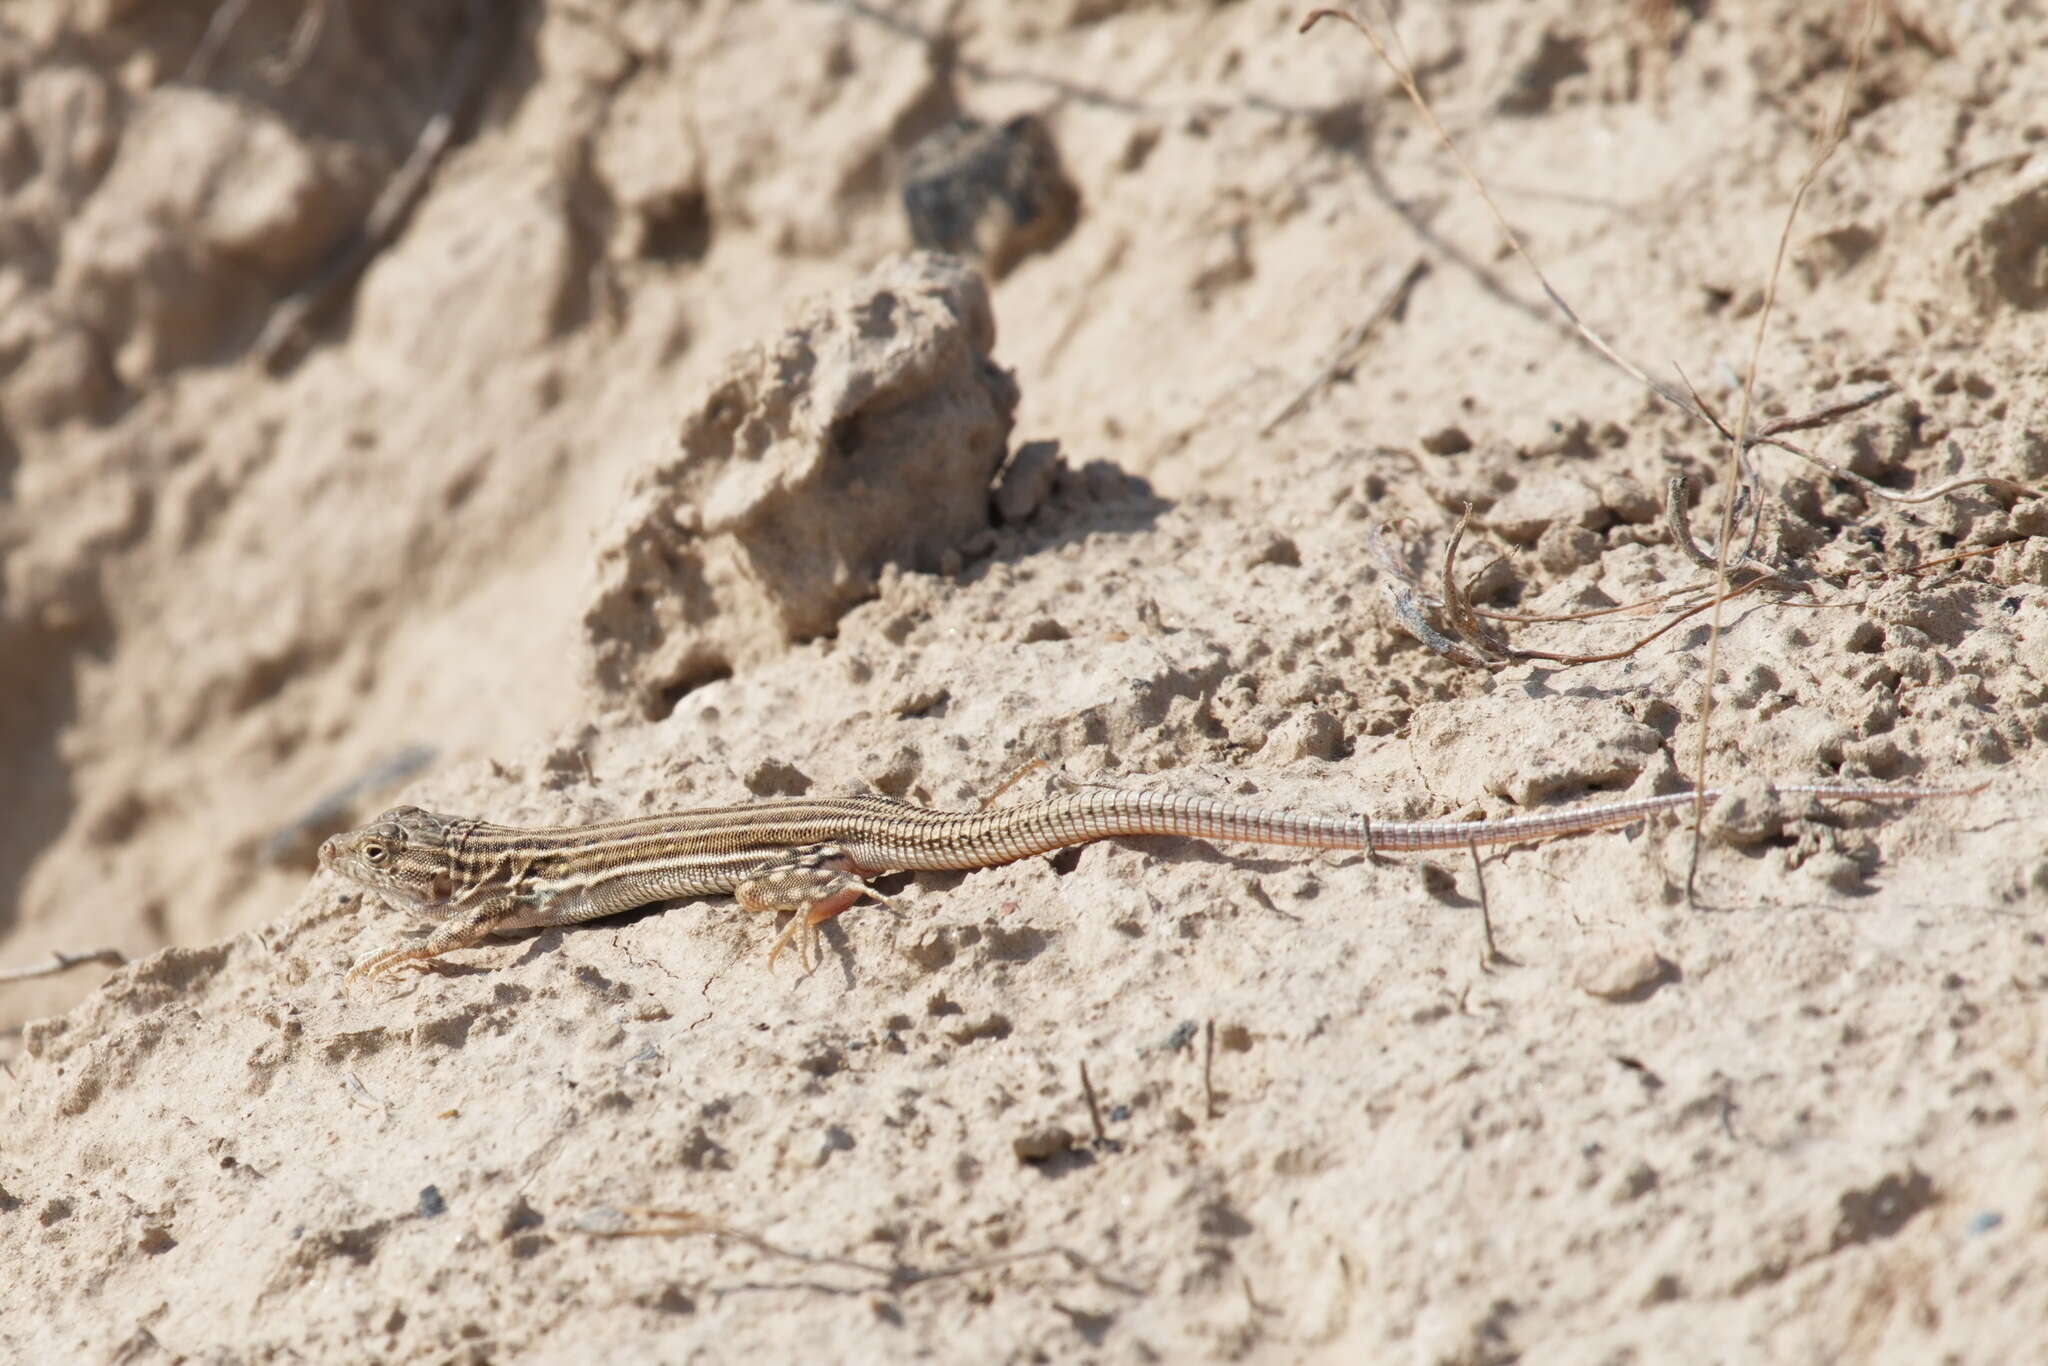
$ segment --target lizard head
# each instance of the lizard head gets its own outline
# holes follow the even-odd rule
[[[427,910],[451,900],[454,886],[451,834],[455,821],[408,805],[391,809],[364,826],[331,837],[321,845],[319,865],[407,910]]]

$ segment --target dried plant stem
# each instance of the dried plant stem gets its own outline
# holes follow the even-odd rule
[[[93,964],[121,966],[129,960],[119,949],[104,948],[80,953],[53,952],[53,959],[49,962],[0,970],[0,983],[18,981],[57,975],[77,967]]]
[[[1670,404],[1705,421],[1704,414],[1673,387],[1653,377],[1622,355],[1578,316],[1527,250],[1477,172],[1439,120],[1415,80],[1411,66],[1397,32],[1381,8],[1381,19],[1391,37],[1393,50],[1372,27],[1345,11],[1324,8],[1309,12],[1297,31],[1305,34],[1324,18],[1342,21],[1361,32],[1485,204],[1510,247],[1536,279],[1553,306],[1560,311],[1579,337],[1608,361]]]
[[[1371,312],[1344,335],[1312,379],[1293,397],[1262,424],[1258,435],[1268,436],[1281,425],[1308,407],[1318,392],[1333,381],[1347,360],[1380,325],[1400,312],[1417,283],[1430,271],[1428,258],[1417,256]]]
[[[1844,138],[1850,108],[1875,16],[1875,0],[1863,0],[1863,19],[1830,128],[1816,154],[1799,181],[1785,217],[1752,340],[1751,354],[1745,375],[1739,419],[1723,465],[1723,488],[1733,489],[1741,475],[1752,418],[1762,349],[1795,223],[1804,200],[1825,165]],[[1708,758],[1723,621],[1721,608],[1726,599],[1731,546],[1735,528],[1735,498],[1723,497],[1715,557],[1716,589],[1713,597],[1693,765],[1693,783],[1701,793],[1710,786]],[[1705,799],[1695,799],[1686,887],[1688,905],[1695,904],[1698,869],[1704,845]]]

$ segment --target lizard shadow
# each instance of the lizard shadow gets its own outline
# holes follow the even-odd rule
[[[522,967],[561,952],[566,942],[564,927],[554,926],[519,933],[513,942],[524,942],[523,952],[506,967]]]
[[[730,898],[693,896],[655,902],[587,924],[622,930],[677,910],[697,908],[723,925],[725,916],[737,917],[744,934],[750,928],[764,928],[769,932],[759,943],[757,955],[763,968],[768,966],[769,947],[789,924],[788,916],[745,910]],[[824,965],[824,954],[829,953],[840,965],[845,987],[857,986],[853,945],[837,917],[819,924],[820,959],[801,975],[806,975]],[[889,908],[865,903],[848,911],[860,909],[872,910]],[[542,933],[560,935],[567,929],[580,927],[555,927]],[[536,955],[552,946],[536,945]],[[794,942],[784,953],[795,954]],[[886,887],[892,894],[898,887]],[[905,882],[907,877],[890,881]]]
[[[788,925],[786,917],[744,911],[727,898],[686,897],[648,904],[596,920],[514,931],[494,938],[492,943],[522,948],[517,957],[507,961],[464,964],[434,959],[434,973],[452,978],[486,975],[532,964],[561,954],[569,947],[571,935],[584,930],[620,931],[680,909],[698,907],[713,915],[728,913],[743,917],[745,921],[771,925],[775,935]],[[819,925],[821,953],[828,950],[841,966],[845,987],[858,985],[852,942],[836,918]],[[628,951],[632,959],[661,962],[661,955],[639,948]],[[760,957],[765,965],[773,935],[761,941]]]
[[[1363,858],[1364,850],[1299,848],[1293,856],[1231,852],[1226,844],[1215,844],[1198,837],[1167,835],[1118,836],[1101,842],[1126,848],[1162,865],[1197,864],[1234,869],[1262,876],[1275,876],[1300,869],[1327,866],[1330,861]],[[1072,870],[1072,863],[1058,869],[1063,874]],[[1079,853],[1077,846],[1061,853]]]
[[[1297,858],[1232,853],[1199,838],[1170,835],[1111,836],[1091,843],[1124,848],[1160,865],[1201,864],[1237,869],[1261,876],[1279,875],[1298,868],[1319,866],[1321,858],[1360,855],[1365,851],[1301,849]],[[907,874],[889,874],[881,888],[893,895],[902,886],[915,886],[934,893],[956,892],[979,869],[962,870],[923,870]],[[1092,845],[1073,845],[1022,860],[1040,859],[1049,864],[1056,876],[1065,877],[1076,870],[1084,850]]]

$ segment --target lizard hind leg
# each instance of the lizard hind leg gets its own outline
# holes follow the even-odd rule
[[[863,872],[844,849],[833,845],[815,845],[796,850],[786,858],[763,864],[734,887],[735,900],[746,910],[778,913],[793,912],[792,918],[770,948],[769,966],[796,935],[805,936],[799,953],[808,968],[814,960],[818,927],[866,898],[893,905],[893,899],[866,885]]]

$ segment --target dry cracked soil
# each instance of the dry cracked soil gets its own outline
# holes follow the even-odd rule
[[[1670,480],[1711,546],[1730,490],[1728,441],[1602,359],[1568,324],[1360,33],[1285,4],[1093,0],[9,0],[0,37],[0,1357],[41,1362],[1108,1361],[2011,1362],[2039,1352],[2048,1307],[2048,256],[2048,13],[2022,0],[1407,3],[1392,19],[1430,105],[1563,299],[1622,355],[1731,424],[1793,423],[1747,456],[1752,558],[1713,635],[1703,572],[1666,511]],[[765,961],[775,925],[716,897],[466,949],[439,972],[341,990],[349,964],[420,929],[314,868],[319,840],[399,802],[526,825],[864,789],[945,807],[1108,785],[1392,818],[1496,818],[1692,787],[1714,655],[1705,775],[1736,789],[1703,826],[1669,815],[1574,840],[1406,859],[1119,839],[986,871],[910,876],[829,926],[815,971]],[[1764,780],[1969,786],[1922,802],[1825,803],[1774,793]]]

